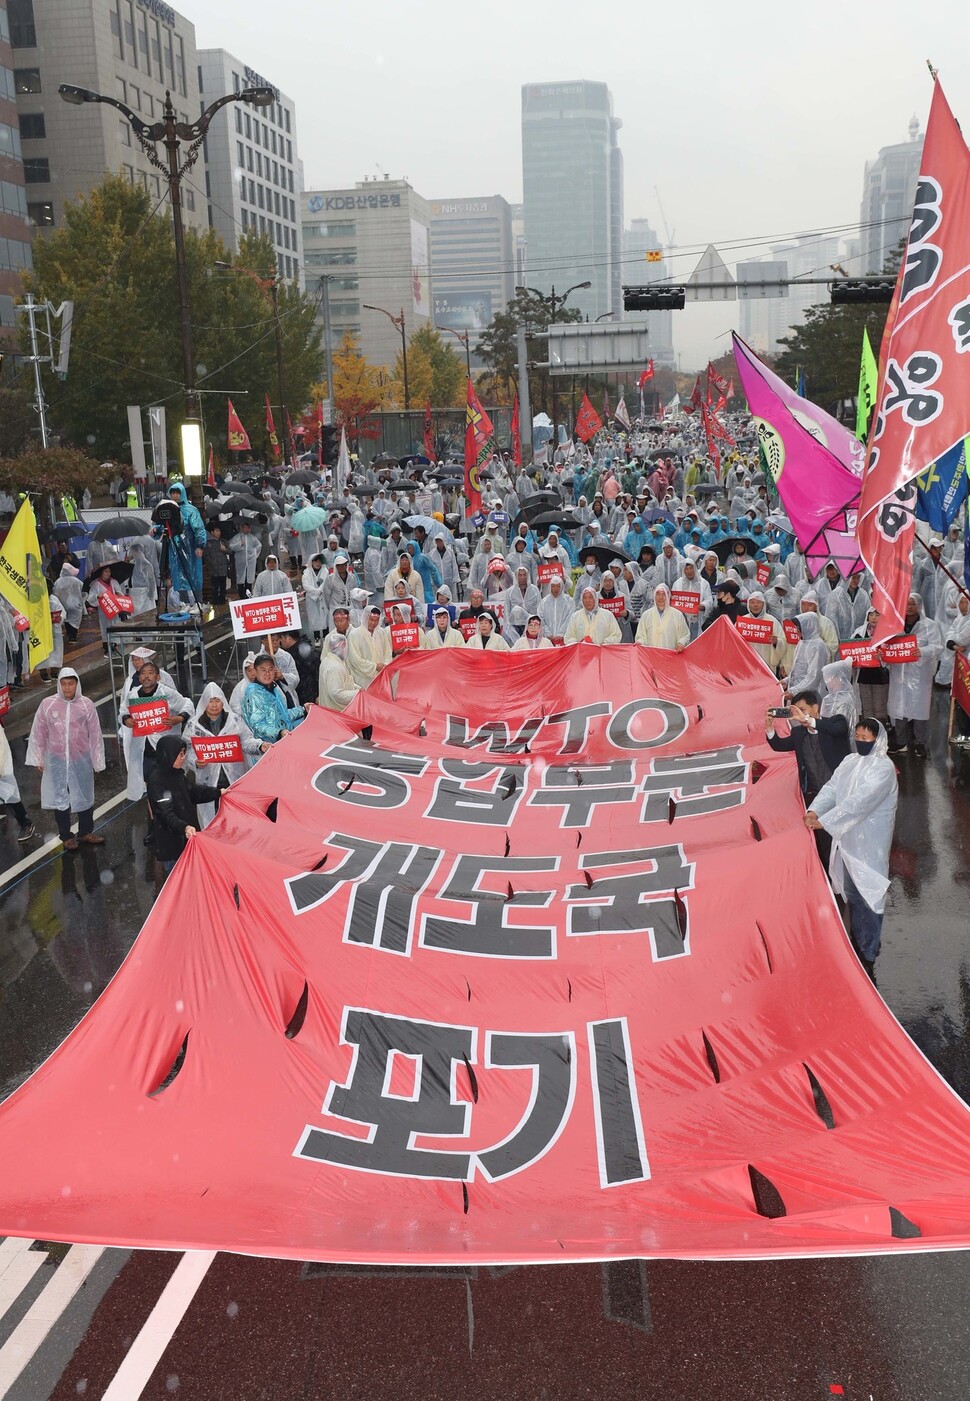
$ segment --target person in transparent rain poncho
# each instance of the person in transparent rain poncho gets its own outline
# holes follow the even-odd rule
[[[56,694],[42,701],[35,714],[28,741],[26,763],[41,770],[41,807],[54,812],[59,836],[67,850],[77,850],[79,842],[101,845],[105,839],[93,832],[94,774],[105,769],[105,756],[100,721],[94,704],[82,695],[79,677],[74,668],[61,668],[58,674]],[[71,834],[72,812],[78,816],[78,837]]]
[[[794,620],[802,633],[801,639],[795,647],[790,671],[786,680],[787,695],[793,696],[806,690],[822,693],[825,689],[822,677],[823,668],[831,662],[829,648],[819,635],[818,615],[811,612],[798,614]]]
[[[195,709],[195,713],[183,729],[182,738],[187,742],[186,768],[193,772],[199,783],[216,787],[222,792],[249,770],[259,757],[271,747],[269,743],[256,738],[245,722],[232,711],[221,687],[211,681],[204,688]],[[238,736],[243,756],[242,761],[199,764],[192,739],[208,740]],[[198,811],[201,827],[206,827],[214,818],[218,810],[218,802],[199,803]]]
[[[828,831],[832,839],[829,871],[834,889],[845,898],[849,909],[851,939],[870,977],[880,949],[882,920],[889,883],[888,866],[896,812],[898,786],[895,766],[888,756],[888,738],[884,726],[875,718],[861,717],[855,729],[856,753],[846,756],[817,795],[804,819],[808,829]]]
[[[859,713],[859,707],[853,683],[853,668],[850,659],[827,664],[822,670],[823,691],[820,709],[821,717],[841,715],[845,718],[851,740],[854,732]]]

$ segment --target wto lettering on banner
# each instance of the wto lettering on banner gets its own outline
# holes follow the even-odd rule
[[[755,644],[771,644],[774,634],[774,624],[773,619],[758,618],[743,616],[736,619],[736,627],[740,636],[750,643]]]
[[[871,668],[880,667],[882,663],[879,656],[871,642],[864,640],[852,640],[854,641],[841,642],[839,646],[839,659],[844,660],[851,660],[854,668]]]
[[[617,595],[618,596],[606,597],[601,595],[599,598],[599,606],[616,617],[620,616],[625,612],[626,602],[623,596]]]
[[[105,590],[99,595],[98,602],[99,608],[109,622],[113,620],[122,614],[132,614],[134,610],[134,600],[126,595],[119,595],[110,590]]]
[[[768,583],[771,572],[770,566],[766,563],[758,562],[756,566],[756,577],[758,585],[762,587]]]
[[[170,727],[170,714],[167,701],[165,699],[130,703],[129,710],[132,721],[132,733],[134,737],[143,737],[154,734],[167,733]]]
[[[700,595],[691,591],[672,591],[670,595],[670,606],[688,616],[698,615],[700,606]]]
[[[785,637],[789,644],[795,646],[801,641],[801,632],[797,624],[792,619],[785,619],[782,624]]]
[[[9,686],[0,687],[0,716],[9,712],[10,706],[10,693]]]
[[[208,765],[242,763],[244,758],[240,735],[229,735],[224,737],[204,738],[193,737],[191,741],[197,766],[201,767]]]
[[[230,608],[233,636],[236,640],[263,635],[268,633],[298,629],[300,625],[299,604],[295,594],[289,593],[252,600],[230,600]]]

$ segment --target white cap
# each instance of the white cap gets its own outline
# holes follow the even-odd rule
[[[345,564],[349,564],[349,560],[346,554],[341,553],[335,556],[334,561],[334,565]]]

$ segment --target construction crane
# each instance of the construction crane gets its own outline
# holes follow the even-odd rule
[[[658,187],[654,186],[655,194],[657,199],[665,234],[667,249],[670,252],[675,246],[674,241],[676,233],[676,229],[671,230],[667,220],[662,201]]]

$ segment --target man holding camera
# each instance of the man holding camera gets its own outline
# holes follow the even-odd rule
[[[795,752],[800,783],[807,810],[821,790],[829,781],[836,768],[850,752],[850,734],[845,715],[822,716],[819,695],[813,691],[804,691],[795,696],[790,707],[770,709],[766,712],[765,723],[767,742],[774,752]],[[822,829],[817,829],[815,835],[820,857],[827,865],[831,848],[831,837]],[[775,728],[779,720],[787,720],[790,728],[788,735],[779,735]]]

